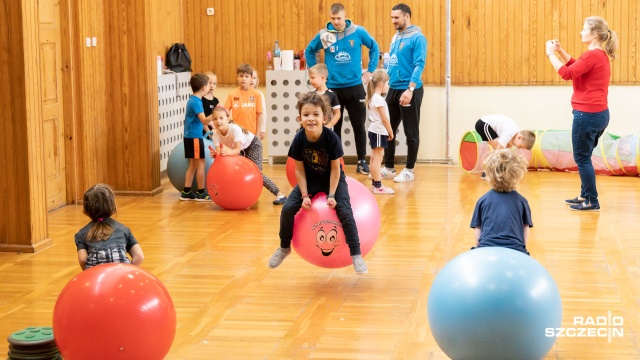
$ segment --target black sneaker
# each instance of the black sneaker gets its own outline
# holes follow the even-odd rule
[[[583,203],[584,201],[585,203],[585,199],[580,200],[577,196],[576,198],[570,199],[565,200],[565,203],[569,205],[578,205]]]
[[[209,195],[205,193],[196,193],[195,200],[199,202],[210,202],[212,201]]]
[[[273,204],[276,205],[282,205],[286,202],[287,198],[286,196],[281,196],[283,197],[277,197],[274,201],[273,199]]]
[[[359,160],[358,163],[356,171],[357,173],[366,175],[370,174],[370,170],[365,160]]]
[[[576,211],[597,211],[601,210],[599,204],[596,204],[583,202],[583,203],[575,205],[571,205],[569,209]]]
[[[196,200],[196,198],[194,194],[190,192],[189,193],[185,193],[183,190],[181,193],[180,200],[183,201],[192,201]]]

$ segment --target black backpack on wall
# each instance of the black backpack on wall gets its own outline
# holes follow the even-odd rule
[[[174,43],[168,50],[165,58],[166,66],[169,69],[175,72],[191,72],[191,65],[192,61],[188,51],[185,45],[181,43]]]

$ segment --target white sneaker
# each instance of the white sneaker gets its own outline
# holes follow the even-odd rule
[[[390,188],[383,185],[380,188],[372,187],[372,193],[375,194],[393,194],[395,193],[393,189]]]
[[[393,177],[396,176],[396,171],[393,169],[389,169],[385,167],[382,167],[381,170],[381,180],[384,179],[388,179]],[[368,176],[369,179],[372,179],[372,177],[370,173]]]
[[[402,182],[406,182],[415,180],[415,176],[413,172],[409,171],[406,167],[400,173],[400,174],[395,177],[394,178],[394,182],[398,182],[398,183]]]

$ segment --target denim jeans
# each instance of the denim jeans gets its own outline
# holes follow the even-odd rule
[[[342,174],[335,195],[336,205],[335,209],[338,219],[340,220],[347,244],[350,250],[350,255],[352,256],[361,254],[358,232],[352,210],[348,188],[345,176]],[[293,236],[294,220],[296,215],[301,208],[302,204],[302,196],[297,184],[289,195],[281,211],[279,236],[282,248],[289,248]],[[309,187],[309,194],[312,198],[318,192],[329,192],[328,186],[324,189],[317,188],[310,181]]]
[[[598,140],[608,125],[610,117],[608,109],[601,112],[595,113],[591,113],[573,110],[572,141],[574,159],[577,165],[581,183],[580,197],[587,199],[587,202],[594,204],[599,204],[596,186],[596,180],[595,173],[591,159],[592,153],[594,149],[598,144]]]

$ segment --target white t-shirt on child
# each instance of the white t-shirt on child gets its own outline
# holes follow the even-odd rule
[[[382,119],[378,111],[378,107],[384,107],[384,110],[388,119],[390,119],[388,107],[386,102],[384,98],[379,94],[375,93],[370,100],[369,105],[367,111],[367,117],[370,121],[370,125],[368,131],[378,134],[383,135],[389,135],[387,130],[383,124]]]
[[[479,119],[490,125],[499,137],[498,141],[502,146],[506,148],[508,144],[512,139],[520,130],[519,128],[513,119],[507,116],[498,114],[492,114],[483,116]]]
[[[241,150],[243,150],[250,146],[250,145],[255,135],[250,132],[244,133],[241,127],[235,124],[229,124],[229,129],[226,135],[222,136],[215,128],[212,134],[212,141],[216,147],[220,144],[222,144],[227,147],[232,148],[234,147],[235,142],[241,142]]]

